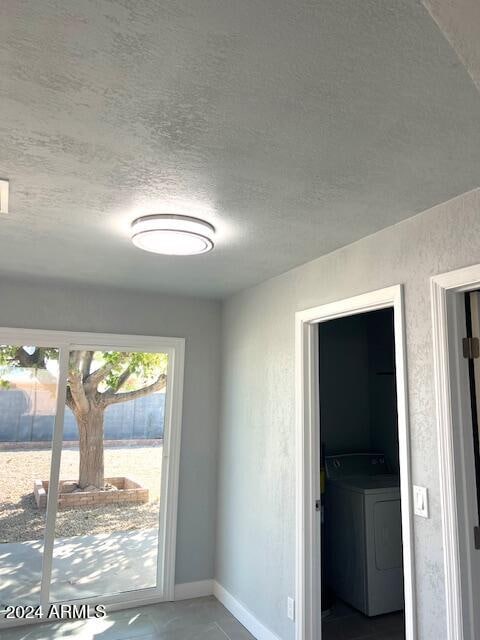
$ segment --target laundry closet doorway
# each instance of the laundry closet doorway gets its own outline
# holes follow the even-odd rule
[[[392,612],[405,609],[395,633],[406,640],[415,640],[413,549],[409,441],[407,417],[402,288],[396,286],[297,313],[296,319],[297,389],[297,610],[296,639],[301,640],[335,637],[336,630],[358,624],[364,636],[379,632],[373,622],[387,619]],[[324,621],[334,612],[348,613],[349,619],[322,626],[322,608]],[[330,529],[322,525],[323,515],[330,524]],[[383,397],[383,407],[375,400]],[[381,536],[382,544],[374,544]]]

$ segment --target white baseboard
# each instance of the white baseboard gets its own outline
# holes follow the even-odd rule
[[[217,581],[213,581],[213,594],[248,631],[258,640],[279,640],[281,639],[260,622],[250,610],[233,596],[221,585]]]
[[[213,595],[213,580],[209,579],[201,581],[188,583],[176,584],[174,591],[174,597],[175,601],[180,600],[190,599],[212,595]]]

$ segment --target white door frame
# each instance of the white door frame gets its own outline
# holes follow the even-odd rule
[[[321,638],[320,527],[319,512],[315,510],[315,501],[320,499],[320,484],[319,479],[320,458],[319,428],[318,351],[317,324],[334,319],[392,307],[394,315],[397,399],[403,547],[406,640],[416,640],[415,592],[410,457],[410,442],[408,420],[403,295],[402,285],[398,285],[298,312],[295,319],[296,382],[296,599],[297,605],[296,628],[296,640],[316,640]]]
[[[59,349],[59,375],[55,421],[51,452],[52,458],[50,479],[52,488],[47,503],[47,524],[45,530],[41,593],[40,597],[44,612],[50,600],[49,593],[57,506],[58,480],[63,434],[63,420],[65,404],[66,378],[69,351],[73,349],[93,349],[127,351],[164,352],[169,356],[167,378],[162,471],[162,503],[159,516],[159,530],[164,532],[163,541],[159,535],[158,566],[162,573],[162,584],[156,587],[141,589],[110,595],[74,600],[75,604],[105,604],[107,610],[121,609],[174,599],[177,518],[184,373],[185,339],[167,337],[22,329],[0,328],[0,344],[29,344],[41,347],[55,347]],[[0,629],[18,624],[30,624],[31,620],[10,621],[0,618]]]
[[[446,591],[447,640],[464,640],[464,629],[470,627],[463,606],[467,603],[468,593],[463,603],[462,590],[461,533],[459,529],[460,506],[457,500],[457,471],[455,463],[454,416],[452,389],[452,373],[450,369],[449,346],[449,329],[447,315],[447,295],[453,293],[460,293],[480,288],[480,265],[475,265],[431,277],[431,292],[434,362],[437,426],[439,454],[439,480],[442,520]]]

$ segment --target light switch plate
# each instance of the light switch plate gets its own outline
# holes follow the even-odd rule
[[[9,180],[0,179],[0,214],[7,214],[9,206]]]
[[[287,616],[290,620],[294,620],[295,618],[295,602],[293,598],[289,597],[287,599]]]
[[[414,514],[421,517],[425,518],[429,518],[428,492],[427,488],[419,486],[413,485],[413,492]]]

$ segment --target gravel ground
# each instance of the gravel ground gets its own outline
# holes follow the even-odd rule
[[[138,480],[145,487],[149,488],[150,503],[135,505],[112,505],[93,508],[84,507],[57,512],[56,533],[57,537],[65,537],[141,529],[157,526],[158,518],[162,451],[160,445],[147,447],[114,447],[105,449],[105,476],[127,476]],[[45,511],[38,511],[33,494],[33,479],[48,479],[51,454],[46,449],[36,451],[0,451],[0,543],[11,542],[19,542],[43,538],[45,522]],[[62,453],[60,479],[76,480],[78,471],[78,450],[66,449]]]

